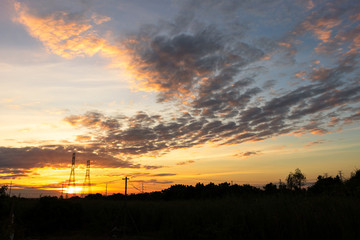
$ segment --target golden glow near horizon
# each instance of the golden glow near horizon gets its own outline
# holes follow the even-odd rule
[[[360,98],[359,75],[360,43],[358,3],[352,0],[336,1],[286,2],[286,10],[282,1],[244,4],[240,1],[231,5],[226,0],[217,5],[207,1],[165,2],[160,6],[146,0],[98,3],[87,3],[77,0],[70,3],[59,1],[28,1],[0,0],[0,32],[4,33],[0,40],[0,170],[0,185],[11,183],[15,194],[32,197],[41,195],[82,194],[87,160],[91,160],[91,193],[110,194],[124,192],[124,176],[130,177],[128,193],[158,191],[175,184],[193,185],[198,182],[209,183],[229,182],[262,186],[270,182],[276,183],[296,168],[300,168],[310,183],[324,173],[335,176],[340,169],[347,176],[358,167],[360,148]],[[76,153],[76,189],[68,187],[72,152]],[[263,9],[277,9],[275,14]]]

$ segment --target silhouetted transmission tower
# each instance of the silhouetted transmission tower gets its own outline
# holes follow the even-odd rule
[[[72,189],[73,191],[74,196],[75,194],[75,186],[76,188],[75,179],[75,153],[73,153],[72,158],[72,162],[71,171],[69,179],[67,191],[66,196],[67,199],[68,195],[68,194],[71,187],[74,189]]]
[[[91,194],[91,190],[90,173],[90,160],[87,160],[86,171],[86,173],[84,182],[82,192],[82,196],[84,196],[86,194]]]

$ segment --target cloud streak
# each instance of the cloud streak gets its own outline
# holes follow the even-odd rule
[[[28,173],[25,169],[51,167],[67,167],[71,162],[70,160],[73,152],[77,152],[77,164],[85,164],[87,160],[91,160],[94,167],[106,168],[107,167],[114,168],[118,167],[123,168],[140,168],[140,164],[134,164],[128,161],[119,159],[111,156],[103,152],[99,152],[99,149],[92,149],[88,147],[76,146],[68,147],[53,145],[55,146],[48,146],[34,147],[14,148],[0,147],[0,168],[2,173],[19,174],[24,174]],[[17,172],[18,169],[21,172]]]
[[[246,152],[241,152],[232,156],[235,156],[233,157],[246,158],[258,155],[262,154],[261,153],[261,151],[248,151]]]
[[[187,160],[189,161],[185,161],[177,162],[176,165],[183,166],[181,165],[186,165],[195,163],[195,161],[193,160]]]

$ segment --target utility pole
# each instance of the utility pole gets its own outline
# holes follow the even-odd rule
[[[124,206],[125,213],[124,216],[124,229],[123,233],[124,237],[126,235],[127,221],[127,216],[129,213],[127,207],[127,181],[130,179],[126,176],[124,176],[126,177],[121,180],[125,180],[125,191]]]
[[[107,184],[106,182],[105,195],[107,198]]]
[[[62,200],[63,199],[63,195],[64,187],[64,181],[62,184],[61,195]]]
[[[75,196],[75,186],[76,188],[75,181],[75,153],[73,153],[72,158],[72,162],[71,171],[69,179],[67,191],[66,196],[66,198],[68,198],[68,194],[70,187],[73,187],[73,193]]]
[[[144,193],[144,183],[142,181],[142,193]]]
[[[9,189],[9,197],[11,197],[12,185],[12,181],[11,181]]]
[[[339,171],[339,176],[341,181],[343,181],[342,171],[340,169]]]
[[[127,195],[127,182],[129,179],[127,176],[121,180],[125,180],[125,198]]]

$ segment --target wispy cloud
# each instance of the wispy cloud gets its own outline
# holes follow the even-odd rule
[[[315,145],[324,144],[325,142],[325,140],[323,139],[321,139],[316,141],[310,142],[307,144],[305,144],[305,147],[311,147]]]
[[[12,172],[12,169],[27,169],[49,167],[66,167],[71,163],[70,159],[73,152],[77,152],[78,164],[85,164],[86,160],[91,160],[94,167],[109,167],[114,168],[118,167],[125,168],[140,168],[140,164],[134,164],[128,161],[119,159],[109,155],[104,151],[98,151],[101,149],[78,146],[67,147],[54,145],[50,146],[34,147],[14,148],[0,147],[0,169]],[[25,171],[21,173],[27,173]]]
[[[0,179],[15,179],[23,177],[29,177],[27,176],[31,175],[31,170],[26,169],[22,168],[18,169],[20,168],[13,169],[15,168],[0,168]]]
[[[111,43],[97,32],[97,26],[111,20],[109,16],[104,16],[88,11],[79,12],[53,11],[46,14],[38,12],[24,3],[18,2],[14,2],[14,6],[17,14],[15,20],[25,26],[30,35],[40,40],[44,45],[48,51],[61,57],[70,59],[76,57],[90,57],[99,54],[104,57],[108,58],[113,61],[114,65],[129,69],[131,68],[127,66],[129,52],[125,49]]]
[[[164,184],[166,185],[174,183],[173,181],[162,180],[154,179],[150,179],[148,180],[133,180],[130,182],[139,183],[155,184]]]
[[[233,155],[234,157],[245,158],[252,157],[250,156],[260,155],[262,154],[261,151],[249,151],[245,152],[241,152]]]
[[[176,165],[181,165],[179,166],[183,165],[186,165],[191,164],[196,162],[193,160],[187,160],[189,161],[185,161],[177,162]]]
[[[30,34],[43,42],[49,51],[66,58],[71,58],[75,56],[84,56],[86,55],[91,56],[95,54],[106,44],[105,41],[98,37],[93,29],[93,25],[99,24],[109,19],[105,17],[95,17],[93,22],[83,17],[70,14],[64,11],[54,12],[48,15],[40,16],[31,13],[29,8],[24,4],[19,2],[15,2],[15,8],[18,14],[18,18],[16,20],[26,26]]]

